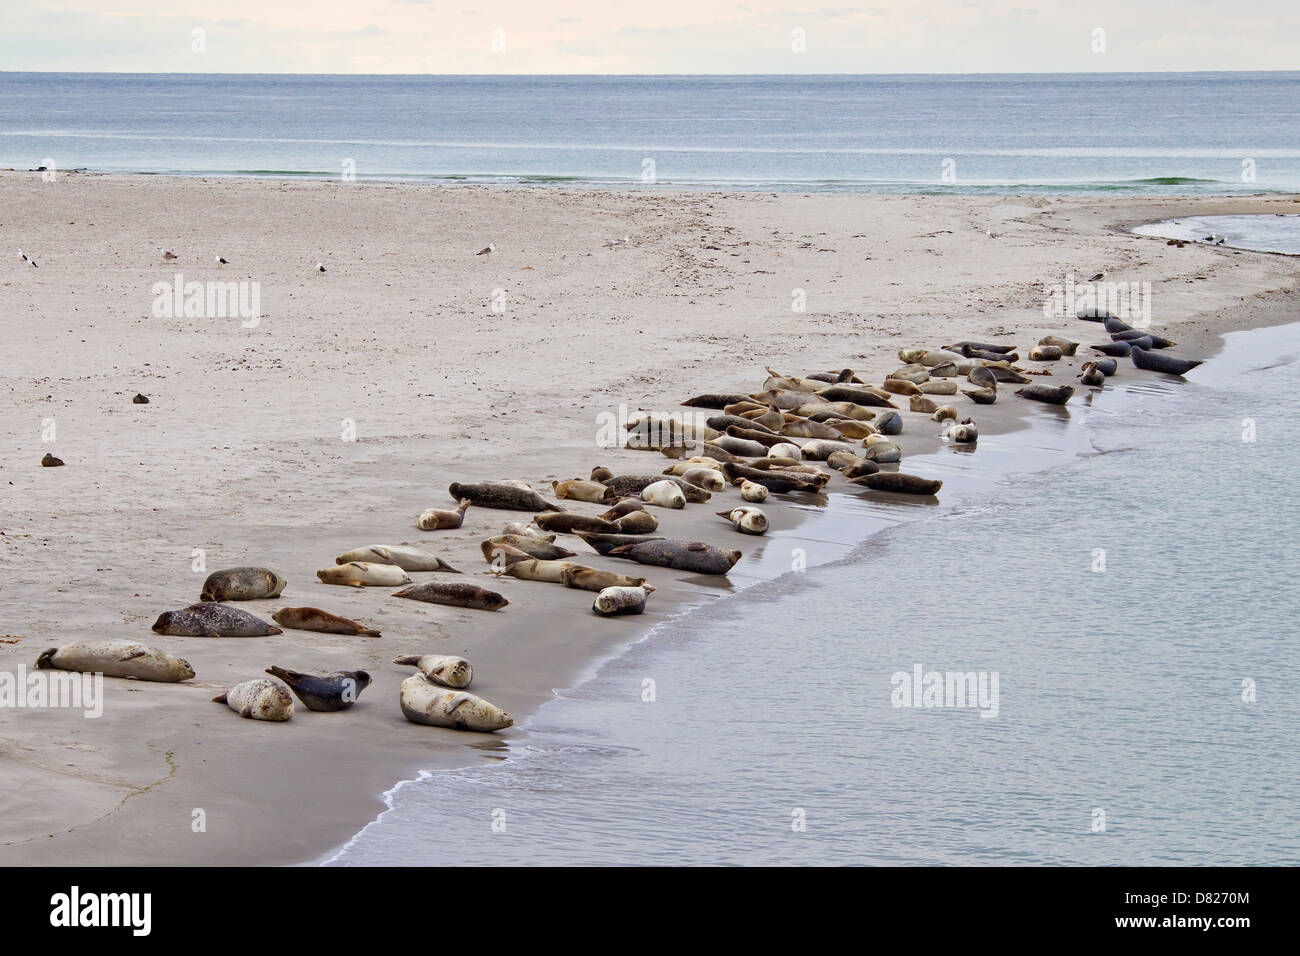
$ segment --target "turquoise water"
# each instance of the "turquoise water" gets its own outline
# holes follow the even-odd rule
[[[1182,382],[1123,369],[1104,392],[1060,409],[1036,408],[1031,430],[983,439],[972,455],[946,448],[915,468],[946,479],[940,507],[913,511],[842,558],[762,584],[663,624],[651,636],[542,709],[501,763],[431,774],[394,790],[390,809],[334,857],[335,864],[447,864],[446,834],[455,834],[455,863],[986,864],[1295,864],[1300,862],[1300,812],[1293,795],[1300,768],[1294,735],[1300,713],[1295,663],[1300,658],[1294,544],[1300,529],[1292,476],[1300,462],[1288,399],[1300,389],[1300,325],[1231,335],[1227,351]],[[894,707],[893,676],[924,669],[998,674],[997,716],[981,717],[979,707]],[[642,700],[646,678],[655,681],[654,702]],[[788,543],[777,537],[766,548],[777,556]]]
[[[51,161],[59,169],[125,172],[341,177],[448,182],[639,185],[650,171],[657,186],[702,186],[745,189],[987,193],[1096,191],[1162,195],[1300,190],[1300,73],[1232,73],[915,76],[469,76],[465,77],[50,74],[0,73],[0,166],[30,169]]]

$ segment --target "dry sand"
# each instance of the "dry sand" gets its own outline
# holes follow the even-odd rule
[[[474,690],[522,720],[600,657],[619,650],[656,620],[748,580],[747,558],[728,579],[691,576],[581,554],[586,564],[648,576],[659,588],[643,618],[598,619],[588,611],[593,594],[509,579],[495,584],[513,603],[497,614],[393,600],[387,590],[325,587],[313,575],[343,550],[373,543],[419,542],[489,585],[476,543],[519,515],[472,508],[461,531],[419,532],[413,520],[425,507],[450,507],[449,481],[584,477],[595,463],[642,474],[668,465],[659,454],[597,449],[598,415],[623,405],[671,412],[682,398],[703,391],[755,391],[768,364],[791,375],[852,365],[877,380],[896,365],[898,348],[974,337],[1028,346],[1047,333],[1098,341],[1098,326],[1043,317],[1044,285],[1105,270],[1111,280],[1152,282],[1155,328],[1184,344],[1179,355],[1209,354],[1225,330],[1295,319],[1296,259],[1130,237],[1123,224],[1188,214],[1300,211],[1294,199],[1139,200],[737,195],[186,179],[0,173],[0,249],[27,250],[40,268],[0,255],[0,328],[8,345],[0,414],[5,478],[0,543],[0,598],[11,643],[0,643],[0,671],[32,664],[42,648],[86,638],[141,639],[192,661],[199,677],[179,686],[107,680],[104,716],[91,721],[70,710],[0,710],[1,864],[293,863],[318,858],[381,811],[381,791],[418,771],[494,757],[527,727],[492,737],[408,725],[397,709],[398,653],[465,653],[476,665]],[[290,580],[282,599],[238,605],[266,617],[281,605],[318,605],[382,628],[382,639],[295,632],[254,640],[157,637],[148,630],[158,613],[195,602],[203,577],[190,569],[194,548],[205,550],[207,568],[265,564]],[[312,671],[365,667],[376,680],[348,714],[298,713],[287,725],[242,720],[209,698],[272,664]],[[153,318],[151,286],[179,273],[187,280],[259,281],[264,319],[252,330],[235,320]],[[764,541],[734,534],[708,504],[664,515],[662,531],[756,552]],[[987,431],[1012,427],[1027,403],[1009,396],[990,408],[957,400]],[[934,445],[935,425],[906,412],[905,453]],[[768,506],[778,529],[798,521],[791,507]],[[67,460],[64,469],[38,467],[47,450]],[[791,311],[794,289],[806,291],[807,312]],[[343,419],[355,421],[356,442],[342,441]],[[197,808],[207,816],[204,833],[190,826]],[[494,290],[504,290],[505,312],[493,312]],[[57,440],[41,441],[50,418]],[[626,249],[603,244],[627,234]]]

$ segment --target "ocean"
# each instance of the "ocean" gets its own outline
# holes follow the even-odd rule
[[[1300,389],[1300,324],[1229,335],[1225,352],[1182,380],[1116,376],[1098,394],[1077,396],[1065,409],[1035,408],[1028,430],[980,439],[977,450],[913,457],[907,470],[945,479],[941,505],[906,508],[841,496],[799,529],[766,538],[763,565],[784,561],[796,546],[810,555],[807,571],[791,571],[673,619],[540,709],[525,738],[464,769],[427,773],[387,794],[390,809],[327,859],[331,864],[964,864],[1231,865],[1300,863],[1299,754],[1292,743],[1300,709],[1294,670],[1300,643],[1293,619],[1300,592],[1292,561],[1300,520],[1290,477],[1300,463],[1286,400]],[[930,697],[911,686],[919,672],[923,689],[939,673],[943,688]]]
[[[46,74],[0,73],[0,166],[133,173],[339,178],[465,183],[550,184],[676,188],[1001,194],[1084,192],[1189,195],[1300,190],[1300,73],[1243,73],[891,76],[380,76]]]

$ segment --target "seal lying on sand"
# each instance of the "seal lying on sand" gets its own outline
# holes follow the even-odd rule
[[[373,545],[348,551],[336,558],[336,564],[343,564],[351,562],[368,562],[395,566],[406,571],[442,571],[454,573],[461,573],[437,556],[418,548],[407,546],[381,545]]]
[[[577,536],[580,538],[599,554],[608,555],[612,549],[621,545],[638,543],[653,540],[665,540],[661,537],[620,534],[612,534],[581,532],[577,532]]]
[[[552,486],[558,499],[562,500],[569,499],[591,503],[604,503],[611,500],[615,497],[603,483],[593,480],[577,479],[562,481],[553,481]]]
[[[936,495],[942,486],[942,480],[922,478],[918,476],[896,472],[880,472],[853,479],[851,483],[865,486],[873,490],[877,490],[916,495]]]
[[[484,541],[481,547],[486,560],[490,560],[493,546],[508,545],[534,558],[545,560],[561,559],[573,556],[575,553],[550,541],[526,535],[508,534],[495,536]]]
[[[1183,375],[1202,364],[1201,360],[1183,360],[1157,352],[1135,349],[1130,354],[1133,364],[1140,369],[1154,371],[1179,376]]]
[[[321,712],[335,712],[349,709],[356,701],[361,691],[372,683],[370,675],[364,670],[337,672],[321,676],[305,674],[272,665],[265,672],[284,681],[298,698],[309,710]]]
[[[292,696],[284,686],[270,679],[262,678],[239,683],[225,693],[211,699],[215,702],[226,704],[242,717],[259,720],[274,721],[287,721],[292,717],[294,708]]]
[[[493,611],[506,607],[509,602],[501,595],[472,584],[456,583],[428,582],[410,586],[394,592],[394,596],[436,604]]]
[[[680,487],[668,478],[648,484],[641,492],[641,499],[646,503],[669,509],[683,509],[686,505],[686,496]],[[589,530],[602,530],[600,529],[585,529]]]
[[[615,547],[607,552],[609,556],[631,560],[639,563],[672,568],[678,570],[706,574],[726,574],[742,556],[742,552],[734,549],[723,549],[704,543],[659,538]]]
[[[607,617],[625,614],[643,614],[648,594],[643,587],[608,587],[600,591],[592,606],[593,613]]]
[[[688,399],[680,403],[684,407],[699,407],[715,409],[722,409],[729,405],[745,402],[749,396],[737,394],[706,393]]]
[[[562,533],[572,533],[580,531],[615,532],[617,527],[611,522],[595,516],[579,514],[574,512],[543,512],[535,516],[534,521],[538,527],[544,530]]]
[[[749,507],[738,507],[726,511],[716,512],[717,515],[727,520],[740,532],[753,535],[762,535],[768,530],[768,520],[760,509]]]
[[[192,666],[186,661],[149,646],[130,641],[116,640],[74,642],[60,647],[47,649],[39,655],[35,665],[37,669],[51,669],[102,674],[106,676],[158,682],[179,682],[188,680],[196,676]]]
[[[254,637],[281,634],[282,630],[265,622],[243,610],[216,603],[198,603],[180,610],[163,612],[151,628],[156,633],[174,636],[227,637]]]
[[[680,487],[687,501],[693,503],[707,502],[711,497],[710,493],[676,476],[666,476],[659,473],[649,475],[624,475],[614,476],[606,485],[618,495],[639,498],[643,490],[650,485],[665,480],[674,482]]]
[[[399,703],[404,717],[412,723],[482,732],[491,732],[509,727],[514,723],[511,717],[498,707],[467,691],[440,687],[418,673],[403,681],[399,694]]]
[[[410,583],[410,579],[404,570],[394,565],[352,561],[317,571],[317,577],[324,584],[358,587],[372,586],[383,587],[393,587]]]
[[[655,590],[654,586],[647,583],[645,578],[636,578],[612,572],[576,565],[561,571],[561,583],[570,588],[600,592],[611,587],[639,587],[650,593]]]
[[[476,506],[490,508],[533,512],[560,511],[565,510],[558,505],[548,501],[536,492],[505,482],[485,482],[474,484],[454,482],[449,487],[449,492],[456,500],[467,499]]]
[[[1065,405],[1074,393],[1074,388],[1069,385],[1052,386],[1041,384],[1029,384],[1015,393],[1025,398],[1050,404]]]
[[[734,463],[724,463],[723,470],[725,477],[733,484],[737,484],[743,479],[765,487],[772,493],[782,494],[796,491],[819,492],[830,478],[829,474],[813,475],[789,471],[763,470]]]
[[[357,622],[312,607],[286,607],[275,612],[271,617],[275,622],[286,628],[336,634],[381,637],[380,631],[365,627]]]
[[[469,661],[461,657],[450,655],[404,655],[393,659],[394,664],[415,666],[430,682],[452,688],[461,689],[469,686],[472,681],[473,670]]]
[[[448,529],[456,529],[462,526],[465,512],[472,502],[468,498],[460,499],[457,509],[439,509],[433,508],[425,510],[419,517],[416,526],[425,531]]]
[[[270,569],[255,567],[239,567],[213,572],[205,581],[200,598],[203,602],[237,601],[279,597],[286,584],[285,580]]]

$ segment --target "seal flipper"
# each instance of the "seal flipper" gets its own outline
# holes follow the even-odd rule
[[[119,661],[129,661],[142,656],[147,656],[147,651],[142,648],[136,648],[130,652],[119,657]]]
[[[54,667],[51,660],[54,655],[58,651],[58,647],[53,647],[46,650],[39,655],[35,664],[37,669],[53,669]]]
[[[392,663],[399,665],[418,666],[420,655],[403,655],[394,659]]]
[[[227,693],[223,693],[218,696],[211,698],[212,702],[215,702],[224,704],[228,703],[227,697]]]

